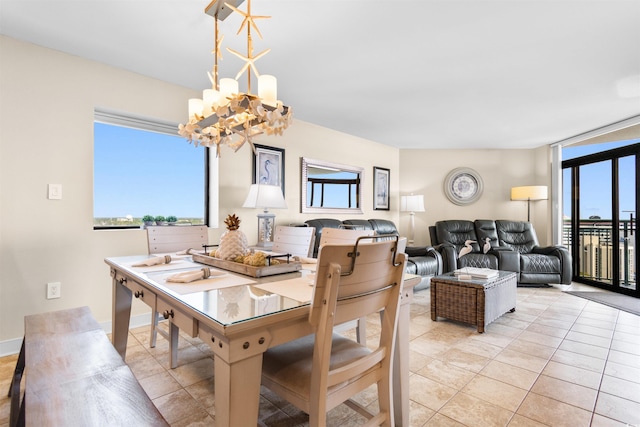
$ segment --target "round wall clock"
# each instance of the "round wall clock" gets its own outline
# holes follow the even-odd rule
[[[444,191],[449,200],[453,203],[459,205],[465,205],[473,203],[479,199],[483,191],[483,182],[479,174],[474,169],[463,167],[452,170],[446,177],[444,181]]]

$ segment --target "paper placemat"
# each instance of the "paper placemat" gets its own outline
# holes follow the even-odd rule
[[[288,298],[301,302],[310,302],[313,292],[314,287],[310,280],[303,277],[256,285],[254,287]]]
[[[177,293],[182,295],[192,293],[201,292],[229,287],[243,285],[248,285],[257,283],[249,278],[226,273],[222,275],[192,282],[186,283],[167,282],[166,279],[176,272],[171,272],[169,273],[161,273],[150,275],[154,281]]]
[[[126,266],[138,272],[147,273],[151,272],[168,270],[185,269],[189,268],[198,267],[200,264],[195,263],[189,259],[183,258],[177,258],[173,258],[169,264],[160,264],[149,266],[145,266],[135,267],[132,265],[140,262],[140,260],[126,264]]]
[[[302,269],[304,270],[308,270],[314,272],[315,272],[317,268],[317,264],[313,263],[314,264],[309,264],[303,263],[302,265]]]

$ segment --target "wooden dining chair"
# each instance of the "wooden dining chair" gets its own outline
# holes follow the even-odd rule
[[[313,256],[313,251],[315,240],[315,227],[276,226],[273,244],[271,251],[275,254],[288,254],[305,258]]]
[[[324,227],[321,234],[319,249],[326,244],[355,244],[358,238],[368,236],[375,236],[375,230],[350,229],[348,228],[330,228]],[[351,329],[355,327],[359,343],[366,343],[366,318],[362,318],[343,326],[343,329]],[[368,240],[370,243],[372,240]]]
[[[361,245],[360,240],[354,245],[326,245],[321,248],[318,259],[317,276],[309,318],[314,334],[266,350],[263,357],[262,384],[308,414],[310,427],[327,426],[326,413],[343,402],[368,419],[367,425],[392,426],[393,414],[391,372],[402,282],[406,261],[406,254],[396,253],[397,241],[384,241]],[[366,345],[334,332],[334,325],[357,319],[382,310],[380,339],[376,348],[370,348]],[[365,407],[350,399],[373,384],[377,385],[379,412],[372,415]]]
[[[208,243],[208,230],[207,226],[151,226],[147,228],[147,235],[149,254],[170,254],[189,249],[204,251],[203,246]],[[156,347],[157,335],[159,332],[163,337],[169,341],[170,349],[173,355],[171,368],[175,368],[177,364],[177,336],[173,343],[169,333],[163,329],[158,327],[159,322],[165,319],[154,309],[152,309],[151,317],[150,346],[152,348]]]

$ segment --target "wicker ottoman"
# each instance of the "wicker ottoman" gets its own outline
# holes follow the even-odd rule
[[[485,326],[507,312],[515,312],[517,281],[516,274],[512,272],[500,271],[497,278],[486,280],[459,280],[451,273],[433,277],[431,281],[431,314],[432,320],[436,321],[438,317],[444,317],[453,320],[476,325],[479,333],[483,333]]]

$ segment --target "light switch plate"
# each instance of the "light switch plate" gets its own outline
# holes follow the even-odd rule
[[[48,199],[53,200],[58,200],[62,199],[62,185],[60,184],[48,184]]]

